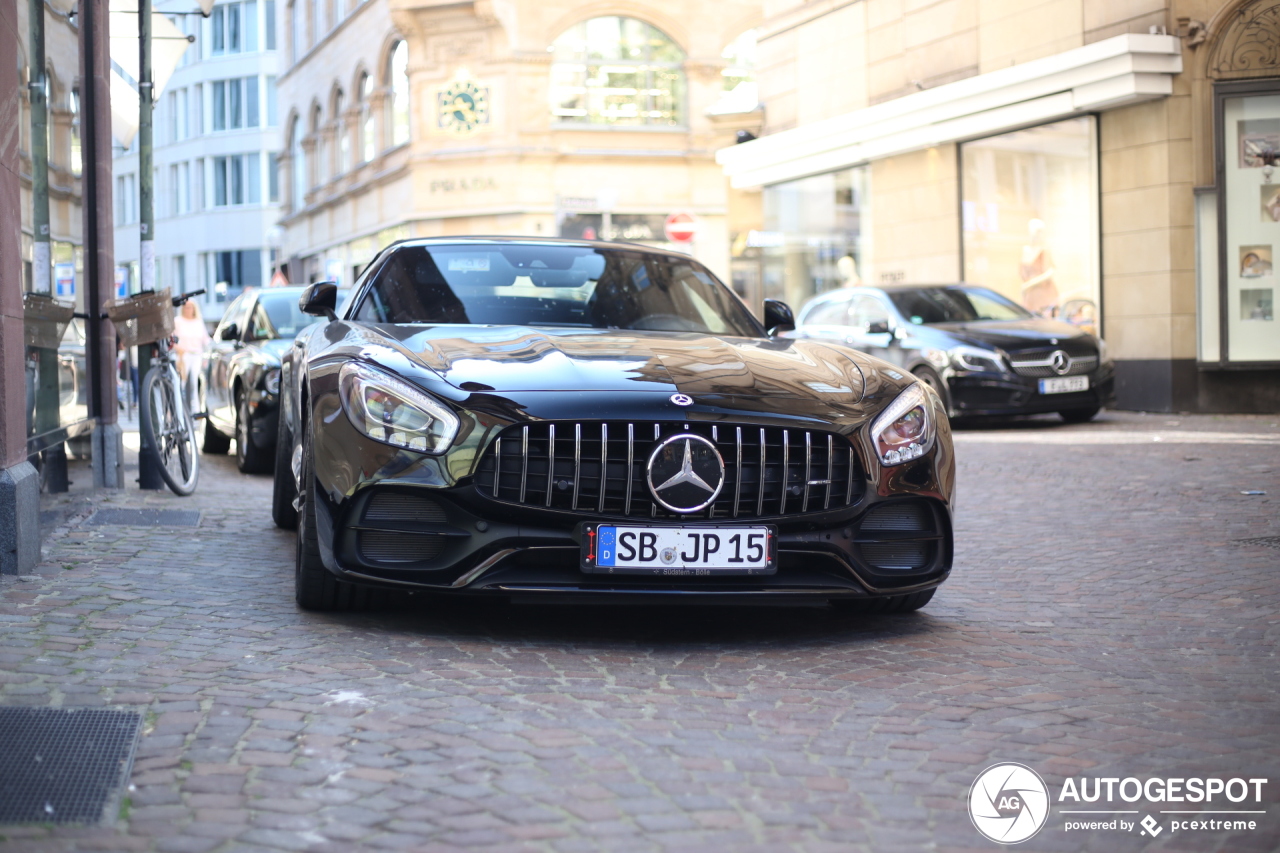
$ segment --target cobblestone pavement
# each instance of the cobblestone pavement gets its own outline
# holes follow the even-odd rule
[[[1179,417],[1108,414],[1094,424],[1068,428],[1047,420],[959,431],[960,508],[955,572],[928,609],[907,617],[852,617],[824,609],[560,608],[417,600],[370,615],[300,613],[291,601],[293,536],[271,527],[268,478],[240,476],[229,458],[211,459],[196,497],[128,492],[105,498],[58,498],[62,515],[36,575],[0,580],[0,705],[125,707],[147,711],[128,796],[115,822],[89,827],[0,826],[2,850],[221,850],[835,851],[992,850],[965,814],[965,797],[978,771],[997,761],[1020,761],[1038,770],[1055,793],[1067,776],[1267,777],[1265,814],[1254,833],[1068,833],[1057,811],[1027,850],[1280,850],[1280,588],[1280,430],[1274,417]],[[104,505],[200,509],[199,527],[86,527],[86,509]]]

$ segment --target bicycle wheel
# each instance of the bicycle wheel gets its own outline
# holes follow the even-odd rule
[[[172,491],[181,496],[193,494],[198,477],[198,456],[193,422],[181,394],[178,376],[172,366],[160,367],[150,368],[144,378],[140,401],[139,421],[144,443],[149,446],[162,478]]]

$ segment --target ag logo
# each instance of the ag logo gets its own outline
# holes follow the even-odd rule
[[[441,128],[463,133],[470,131],[481,125],[488,125],[490,120],[488,99],[489,89],[477,87],[473,81],[465,80],[452,83],[437,95],[438,117],[438,124]]]
[[[970,817],[978,831],[988,839],[1001,844],[1014,844],[1030,839],[1044,826],[1049,813],[1049,795],[1045,783],[1035,771],[1023,765],[1014,763],[1001,763],[988,768],[979,775],[971,788],[968,801]]]

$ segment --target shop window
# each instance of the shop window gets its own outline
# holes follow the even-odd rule
[[[766,187],[763,192],[765,233],[755,234],[753,242],[761,252],[763,297],[782,298],[797,309],[814,296],[832,289],[860,284],[867,259],[869,210],[867,167],[857,167]]]
[[[650,24],[633,18],[611,16],[591,19],[577,24],[557,39],[552,47],[551,110],[553,121],[570,124],[664,127],[679,127],[685,124],[685,93],[684,52],[672,39]]]
[[[1276,321],[1277,263],[1280,250],[1280,86],[1272,81],[1220,85],[1216,97],[1221,133],[1218,148],[1218,233],[1223,237],[1218,253],[1220,362],[1273,364],[1280,361],[1280,325]]]
[[[1097,144],[1094,117],[1081,117],[966,143],[961,146],[961,202],[963,273],[966,282],[987,286],[1040,315],[1065,320],[1096,334],[1100,288]]]

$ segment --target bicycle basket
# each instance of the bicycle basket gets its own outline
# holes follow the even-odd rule
[[[152,343],[170,336],[174,329],[174,314],[170,290],[166,288],[153,292],[141,293],[118,299],[108,300],[104,305],[105,312],[115,325],[116,331],[125,347],[133,347]]]
[[[74,306],[66,305],[46,294],[36,293],[25,293],[23,300],[23,310],[25,342],[27,346],[52,349],[58,348],[74,313]]]

